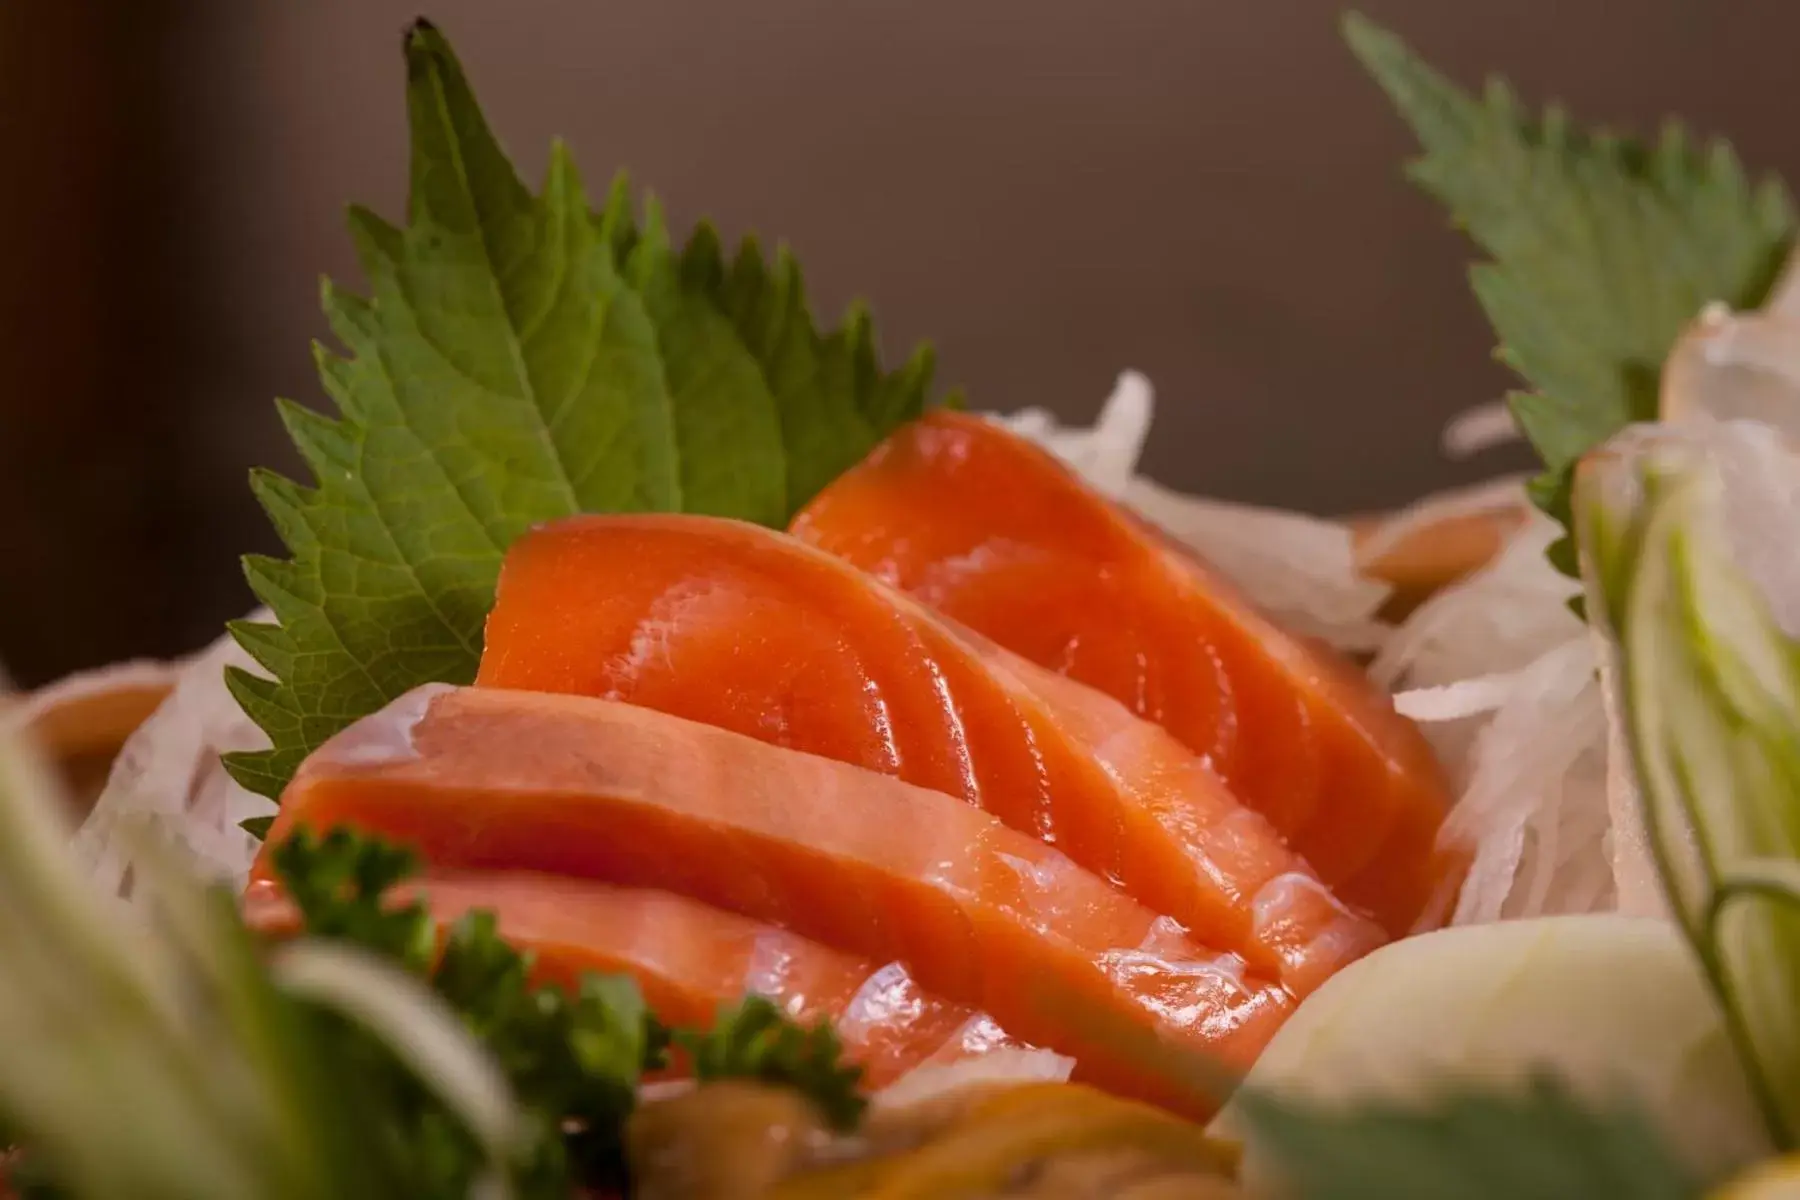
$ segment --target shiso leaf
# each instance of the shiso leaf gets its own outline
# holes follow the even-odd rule
[[[1409,177],[1439,201],[1488,258],[1471,272],[1476,295],[1499,340],[1498,356],[1530,386],[1509,398],[1513,415],[1545,465],[1529,489],[1533,501],[1569,530],[1572,469],[1580,457],[1632,422],[1656,419],[1660,369],[1683,328],[1711,301],[1749,308],[1768,292],[1794,235],[1795,213],[1788,193],[1776,179],[1752,180],[1726,142],[1699,140],[1671,121],[1650,144],[1576,126],[1560,107],[1530,114],[1504,82],[1493,80],[1481,96],[1470,95],[1431,68],[1395,36],[1353,13],[1343,23],[1349,45],[1416,134],[1425,154],[1409,166]],[[1573,543],[1553,543],[1548,556],[1566,574],[1578,574]]]
[[[580,512],[696,511],[779,526],[818,489],[926,406],[933,355],[922,347],[896,372],[882,372],[868,314],[854,307],[840,329],[821,333],[811,317],[799,268],[784,248],[770,262],[750,240],[727,262],[715,233],[703,224],[683,250],[673,247],[654,202],[639,225],[622,178],[594,212],[567,149],[556,144],[539,194],[523,186],[486,123],[446,38],[422,21],[406,36],[412,191],[404,228],[357,209],[349,222],[371,293],[365,299],[326,284],[323,307],[346,354],[318,349],[319,374],[337,417],[283,402],[279,413],[316,480],[311,488],[259,471],[251,484],[292,557],[246,559],[246,576],[276,622],[234,626],[240,644],[273,678],[231,671],[232,694],[272,741],[270,749],[231,755],[227,765],[244,788],[275,799],[303,757],[335,732],[422,682],[468,683],[474,676],[502,555],[531,524]]]

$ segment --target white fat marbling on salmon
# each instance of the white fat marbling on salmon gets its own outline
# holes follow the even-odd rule
[[[356,766],[371,766],[416,760],[420,755],[413,735],[438,697],[457,690],[448,684],[426,684],[410,691],[383,709],[378,719],[363,720],[351,725],[328,741],[329,753],[338,763]]]
[[[881,1031],[911,1026],[925,1014],[926,1006],[921,991],[903,963],[893,962],[878,968],[863,984],[847,1004],[837,1024],[840,1034],[848,1042],[862,1044]]]

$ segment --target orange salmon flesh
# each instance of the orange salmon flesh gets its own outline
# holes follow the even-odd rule
[[[921,987],[949,1002],[987,1013],[1010,1034],[1077,1059],[1077,1078],[1199,1118],[1215,1111],[1220,1069],[1244,1070],[1294,1006],[1291,992],[1251,971],[1238,954],[1207,945],[1077,866],[1056,850],[954,797],[839,762],[627,704],[576,696],[434,685],[416,690],[335,737],[307,760],[290,786],[251,879],[270,879],[270,850],[300,826],[323,830],[341,823],[415,846],[435,871],[529,871],[670,891],[877,963],[901,962]]]
[[[989,420],[967,414],[937,411],[899,431],[815,498],[790,525],[794,536],[841,558],[1024,657],[1107,694],[1168,730],[1215,768],[1237,796],[1268,818],[1342,898],[1376,916],[1392,936],[1434,926],[1446,916],[1464,864],[1461,854],[1439,852],[1438,833],[1451,799],[1447,779],[1423,737],[1355,667],[1326,648],[1280,630],[1188,549],[1096,491],[1047,452]]]
[[[505,560],[477,684],[620,700],[876,771],[962,799],[1055,848],[1212,945],[1234,951],[1302,996],[1386,939],[1382,929],[1343,906],[1267,821],[1246,807],[1182,744],[1100,693],[1069,682],[960,629],[850,565],[777,532],[738,522],[691,516],[584,516],[552,523],[521,538]]]
[[[511,871],[435,875],[395,897],[424,902],[442,941],[454,923],[473,911],[490,912],[505,940],[532,957],[532,980],[576,991],[585,974],[628,974],[636,980],[650,1009],[669,1025],[706,1028],[721,1010],[749,993],[767,997],[799,1021],[832,1020],[850,1060],[864,1067],[864,1083],[879,1089],[920,1065],[951,1062],[1001,1046],[1018,1046],[990,1017],[923,991],[900,963],[878,964],[818,944],[791,932],[664,891],[616,886],[579,878]],[[268,936],[287,937],[299,932],[299,912],[265,881],[252,886],[244,903],[250,925]]]

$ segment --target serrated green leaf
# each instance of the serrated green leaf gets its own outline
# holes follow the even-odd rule
[[[1568,528],[1568,474],[1576,460],[1631,422],[1655,417],[1661,366],[1680,331],[1712,300],[1742,308],[1763,299],[1792,240],[1795,220],[1788,194],[1777,180],[1753,182],[1724,142],[1699,143],[1672,123],[1653,146],[1577,128],[1556,107],[1532,117],[1503,83],[1493,81],[1480,99],[1463,91],[1421,61],[1399,39],[1354,14],[1344,22],[1347,41],[1417,135],[1425,154],[1409,167],[1410,177],[1445,206],[1455,222],[1490,259],[1473,271],[1474,290],[1500,342],[1499,356],[1528,382],[1535,394],[1511,397],[1512,412],[1547,468],[1532,490],[1533,500]],[[1573,575],[1572,555],[1563,554],[1556,565]]]
[[[482,124],[462,76],[440,35],[423,29],[408,38],[409,108],[414,145],[409,227],[402,232],[363,212],[351,221],[373,296],[367,303],[328,287],[325,308],[351,357],[321,355],[322,375],[343,416],[340,420],[283,414],[319,478],[312,493],[262,474],[253,485],[294,557],[289,564],[249,563],[253,587],[274,612],[285,638],[259,630],[257,641],[286,659],[279,705],[295,718],[270,727],[273,749],[232,759],[237,779],[274,795],[302,755],[344,725],[427,679],[472,680],[501,550],[530,523],[579,509],[669,503],[675,498],[666,396],[649,321],[590,227],[585,200],[565,155],[554,153],[543,199],[527,194]],[[262,723],[271,705],[250,713]]]
[[[293,712],[282,703],[285,698],[279,685],[273,681],[238,668],[228,668],[226,674],[227,687],[236,701],[259,725],[265,727],[286,723]]]
[[[795,508],[927,404],[931,354],[921,349],[899,372],[881,373],[869,320],[854,310],[842,330],[819,333],[807,308],[798,268],[784,250],[772,268],[748,240],[727,270],[716,234],[704,224],[677,255],[654,205],[640,230],[623,176],[594,213],[566,148],[554,145],[540,195],[524,188],[491,133],[444,37],[422,24],[406,40],[412,189],[404,229],[354,208],[349,225],[369,287],[367,299],[324,284],[321,304],[344,353],[318,348],[315,360],[336,418],[283,402],[279,414],[317,482],[311,489],[263,472],[251,484],[291,554],[291,560],[246,559],[246,575],[277,623],[235,627],[246,649],[278,679],[273,689],[234,677],[233,688],[273,742],[269,751],[228,756],[227,766],[242,785],[275,799],[303,756],[346,725],[423,682],[469,683],[478,665],[484,622],[505,548],[531,524],[584,511],[693,511],[783,526]]]
[[[259,622],[241,620],[227,623],[227,630],[252,659],[278,679],[291,669],[291,646],[278,628]]]
[[[1281,1194],[1299,1200],[1516,1200],[1520,1197],[1577,1200],[1685,1200],[1701,1191],[1646,1121],[1629,1108],[1604,1113],[1577,1101],[1565,1088],[1546,1078],[1515,1094],[1470,1090],[1446,1095],[1431,1105],[1368,1104],[1343,1109],[1252,1094],[1240,1095],[1234,1103],[1243,1114],[1250,1144],[1270,1156],[1285,1186]]]
[[[680,452],[683,511],[744,519],[771,526],[781,525],[788,513],[786,469],[780,415],[761,368],[707,292],[704,283],[689,277],[671,250],[660,207],[650,203],[644,226],[628,254],[626,271],[654,322],[675,402],[675,433]]]
[[[266,752],[245,752],[224,753],[221,760],[229,776],[240,786],[256,794],[270,796],[278,795],[291,777],[303,755],[284,756]],[[266,837],[274,819],[248,819],[240,823],[240,828],[258,838]]]
[[[776,400],[788,465],[788,507],[793,512],[878,443],[881,434],[868,415],[871,399],[867,387],[860,391],[853,364],[854,342],[849,326],[822,338],[810,322],[804,284],[798,265],[785,247],[778,248],[772,265],[765,259],[754,239],[745,239],[720,284],[719,300],[741,337],[762,366]]]

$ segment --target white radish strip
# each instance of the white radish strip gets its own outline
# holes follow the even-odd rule
[[[1440,436],[1440,446],[1445,456],[1453,460],[1465,459],[1495,447],[1520,440],[1521,435],[1509,408],[1503,400],[1480,405],[1463,411],[1446,424]]]
[[[1364,652],[1378,648],[1389,631],[1375,616],[1390,592],[1386,585],[1363,577],[1356,568],[1350,531],[1341,523],[1299,513],[1226,502],[1174,492],[1135,472],[1154,411],[1154,390],[1143,374],[1128,370],[1120,376],[1094,427],[1062,427],[1048,411],[1035,408],[992,418],[1057,455],[1099,491],[1122,502],[1194,550],[1233,581],[1263,609],[1301,633],[1317,636],[1343,651]]]
[[[1517,677],[1509,674],[1482,677],[1434,687],[1415,689],[1394,695],[1394,704],[1397,711],[1415,721],[1434,722],[1457,720],[1494,711],[1501,707],[1517,688]]]
[[[102,794],[75,837],[74,849],[104,890],[119,895],[131,877],[135,858],[130,841],[117,835],[127,824],[148,819],[184,845],[204,872],[242,886],[256,849],[256,841],[237,826],[244,818],[272,813],[274,804],[241,788],[225,771],[219,757],[223,752],[266,748],[268,739],[244,713],[226,687],[224,671],[228,664],[258,670],[228,634],[182,666],[174,691],[122,747]],[[252,615],[252,619],[268,619],[265,612]]]
[[[1076,1060],[1047,1050],[1026,1050],[1015,1048],[999,1048],[979,1056],[948,1064],[928,1064],[917,1067],[876,1095],[876,1102],[885,1105],[912,1104],[976,1084],[999,1083],[1064,1082],[1070,1077]]]
[[[1030,408],[1005,416],[989,416],[1021,435],[1039,443],[1077,470],[1092,486],[1114,499],[1119,498],[1134,476],[1146,440],[1154,412],[1154,391],[1146,375],[1129,369],[1121,374],[1092,428],[1062,427],[1051,413],[1041,408]]]

